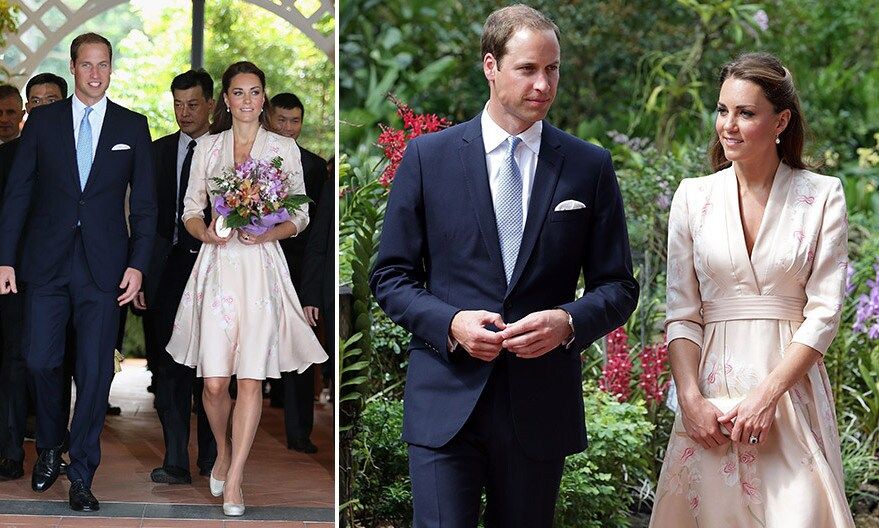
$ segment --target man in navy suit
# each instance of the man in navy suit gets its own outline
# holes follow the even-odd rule
[[[17,279],[23,283],[24,320],[22,349],[33,386],[37,413],[37,447],[40,453],[31,478],[34,491],[48,490],[58,476],[64,431],[62,367],[67,320],[73,320],[77,351],[74,372],[77,395],[70,432],[69,501],[72,510],[96,511],[100,506],[90,489],[100,458],[100,440],[114,368],[113,360],[121,306],[133,300],[141,287],[142,273],[149,263],[156,229],[156,205],[152,149],[147,119],[108,100],[105,93],[110,82],[112,50],[109,40],[90,32],[72,40],[70,70],[75,79],[73,97],[35,109],[25,126],[9,177],[0,224],[0,293],[17,292]],[[126,225],[125,205],[128,188],[130,234]],[[19,243],[21,247],[19,274],[14,270]]]
[[[554,98],[559,77],[560,52],[557,26],[542,14],[521,4],[494,11],[486,20],[482,41],[483,67],[491,95],[484,111],[471,121],[410,141],[393,183],[371,285],[379,303],[390,318],[412,332],[405,396],[403,438],[409,445],[415,527],[477,527],[482,490],[486,492],[485,526],[490,527],[551,527],[565,456],[584,450],[587,444],[582,391],[580,351],[625,321],[637,305],[638,286],[633,274],[622,202],[609,152],[560,131],[544,120]],[[581,270],[586,283],[582,297],[575,298]]]

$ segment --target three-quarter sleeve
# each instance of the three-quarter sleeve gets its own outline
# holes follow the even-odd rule
[[[293,140],[285,143],[284,153],[282,156],[282,170],[289,174],[291,194],[295,194],[306,195],[306,190],[304,182],[304,175],[301,160],[301,155],[298,147]],[[296,227],[296,233],[292,236],[295,236],[302,232],[307,226],[309,222],[308,209],[308,204],[304,204],[290,212],[290,220]]]
[[[702,301],[694,263],[693,240],[691,231],[687,193],[687,180],[683,180],[674,195],[671,206],[668,232],[666,318],[665,324],[667,344],[678,338],[688,339],[701,347],[703,339],[703,322],[701,314]]]
[[[805,286],[807,300],[804,310],[804,321],[792,337],[792,341],[809,346],[824,355],[838,330],[845,294],[846,271],[848,263],[847,238],[847,211],[841,182],[837,180],[830,192],[824,206],[822,220],[815,247],[811,272]]]
[[[209,141],[199,141],[194,151],[190,168],[190,175],[186,193],[184,197],[182,219],[184,222],[191,218],[204,218],[204,210],[208,205],[209,198],[207,172],[207,152],[211,149],[213,142]]]

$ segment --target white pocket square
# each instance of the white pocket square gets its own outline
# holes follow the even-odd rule
[[[586,207],[582,202],[575,200],[566,200],[561,202],[555,207],[554,211],[568,211],[573,210],[582,209]]]
[[[114,145],[111,149],[112,151],[129,150],[132,148],[130,146],[126,144],[121,143]]]

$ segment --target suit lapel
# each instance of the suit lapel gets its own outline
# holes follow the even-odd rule
[[[478,225],[495,271],[500,277],[505,277],[497,229],[496,221],[489,183],[484,146],[482,139],[480,114],[467,123],[462,138],[463,142],[459,151],[463,169],[464,178],[468,196],[472,199]]]
[[[73,177],[70,181],[75,187],[77,194],[80,192],[80,187],[74,135],[73,131],[72,96],[65,100],[62,112],[61,126],[65,128],[60,135],[62,143],[62,153],[68,161],[70,169],[70,173]]]
[[[516,263],[507,291],[507,296],[512,291],[521,276],[535,245],[547,215],[558,180],[564,156],[560,150],[561,145],[556,130],[544,120],[540,150],[529,202],[528,213],[521,243]]]

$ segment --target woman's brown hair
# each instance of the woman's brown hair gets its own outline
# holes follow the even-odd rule
[[[809,168],[803,159],[803,151],[806,132],[806,127],[796,89],[791,74],[774,55],[767,53],[747,53],[723,66],[720,76],[719,85],[723,84],[727,79],[739,79],[749,81],[758,85],[767,99],[773,106],[775,113],[790,109],[791,115],[787,126],[779,136],[780,143],[776,146],[779,158],[790,167],[798,169]],[[714,172],[732,165],[725,156],[719,137],[715,134],[709,149],[709,157]]]
[[[209,131],[212,135],[230,129],[232,125],[232,118],[223,95],[227,93],[230,87],[232,79],[237,75],[242,74],[251,74],[255,75],[259,78],[263,91],[265,99],[262,112],[260,116],[260,122],[264,128],[269,129],[268,117],[270,109],[270,101],[265,89],[265,75],[263,71],[251,62],[245,61],[241,61],[232,64],[227,68],[222,77],[222,86],[221,93],[217,96],[217,101]]]

